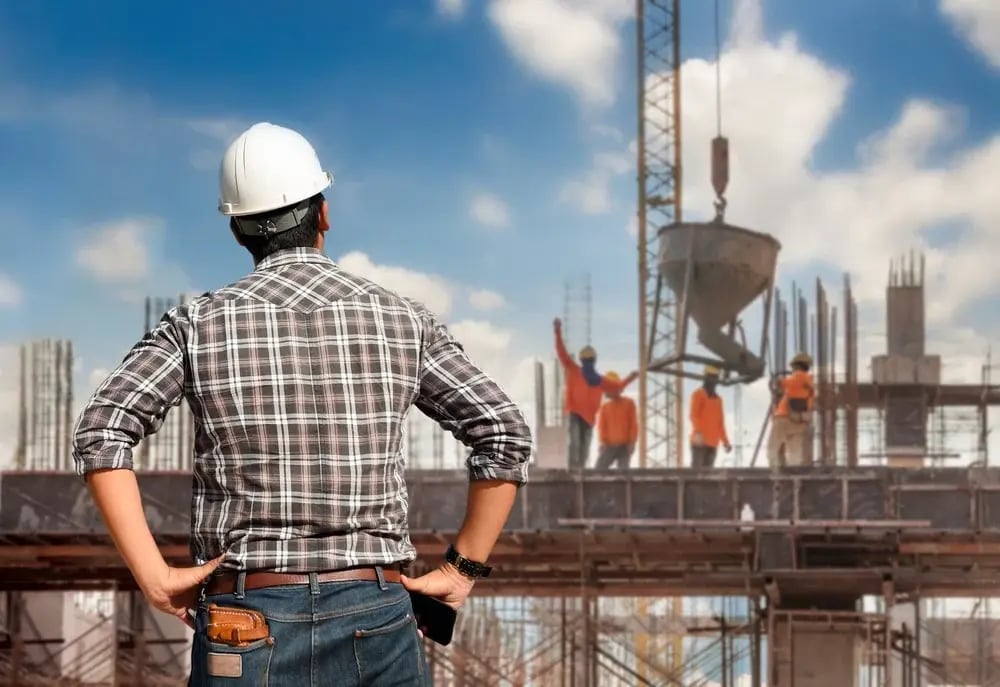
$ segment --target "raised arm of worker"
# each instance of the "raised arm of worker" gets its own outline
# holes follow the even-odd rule
[[[453,543],[454,549],[465,558],[478,563],[486,563],[506,523],[515,500],[518,487],[526,482],[531,443],[530,431],[521,412],[501,388],[468,359],[462,347],[448,332],[446,328],[427,315],[427,330],[421,366],[420,391],[415,405],[472,449],[467,463],[470,482],[464,521]],[[407,589],[436,597],[457,608],[464,602],[475,581],[463,575],[451,564],[444,562],[438,568],[418,578],[402,578]]]
[[[222,562],[221,557],[198,567],[174,568],[167,565],[153,537],[144,514],[140,493],[133,469],[133,450],[137,443],[161,426],[166,412],[181,400],[184,384],[183,333],[186,322],[182,309],[174,309],[163,318],[157,327],[132,348],[122,363],[100,386],[85,406],[77,422],[73,442],[73,455],[77,473],[84,477],[113,541],[148,602],[161,611],[174,615],[193,627],[187,611],[195,605],[198,584]]]
[[[555,318],[553,322],[553,327],[556,351],[558,359],[565,368],[577,368],[578,364],[571,357],[566,348],[562,333],[562,324],[561,319]]]
[[[622,393],[627,386],[637,379],[639,375],[638,371],[633,371],[628,375],[619,381],[610,380],[606,377],[602,376],[601,384],[602,390],[608,393]]]

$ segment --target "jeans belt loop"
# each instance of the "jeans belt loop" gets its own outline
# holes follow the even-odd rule
[[[318,596],[320,593],[320,589],[318,575],[316,572],[309,572],[308,575],[310,594],[313,596]]]
[[[378,583],[380,590],[384,591],[388,588],[384,577],[383,570],[382,566],[375,566],[375,570]]]
[[[241,571],[237,574],[234,595],[235,599],[242,600],[245,598],[245,591],[246,571]]]

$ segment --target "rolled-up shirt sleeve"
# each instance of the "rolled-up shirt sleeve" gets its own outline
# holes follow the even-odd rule
[[[184,343],[187,319],[186,306],[178,306],[165,314],[156,327],[145,335],[129,352],[123,361],[99,386],[82,410],[75,427],[73,439],[73,457],[77,474],[83,477],[97,469],[133,469],[133,449],[141,440],[161,428],[165,416],[171,407],[179,404],[183,397],[185,381]]]
[[[522,485],[527,482],[527,469],[532,441],[529,428],[520,410],[503,389],[469,359],[460,343],[452,337],[445,326],[424,310],[425,333],[420,376],[420,390],[415,405],[472,450],[467,462],[470,481],[490,480],[507,481]]]

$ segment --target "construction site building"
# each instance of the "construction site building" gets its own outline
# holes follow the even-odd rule
[[[569,475],[563,466],[543,467],[543,451],[493,557],[497,569],[463,611],[452,646],[426,645],[437,685],[806,685],[988,685],[999,676],[997,623],[989,611],[1000,562],[1000,471],[992,468],[986,444],[988,408],[1000,402],[1000,390],[988,380],[951,380],[921,371],[936,368],[919,325],[924,320],[922,278],[912,263],[895,267],[887,290],[887,351],[872,358],[872,380],[858,379],[857,309],[845,278],[842,306],[833,307],[819,281],[812,306],[797,288],[788,303],[777,294],[773,337],[776,348],[805,348],[815,357],[818,398],[812,466],[778,472],[747,467],[753,456],[748,449],[742,469],[651,469]],[[0,474],[1,684],[112,684],[182,684],[187,671],[189,632],[173,618],[148,611],[111,545],[84,487],[74,475],[45,472],[48,464],[22,463],[17,471]],[[411,529],[419,554],[416,571],[435,564],[461,519],[464,455],[431,436],[430,452],[410,457]],[[190,472],[143,469],[139,476],[148,518],[169,561],[187,563]],[[559,398],[539,365],[536,424],[560,432]],[[970,413],[975,422],[936,422],[950,412]],[[938,456],[963,443],[972,448],[949,462]],[[69,387],[62,390],[51,418],[65,414]],[[904,467],[888,467],[902,456],[896,447],[907,449]],[[66,472],[72,460],[66,455],[53,459]],[[66,353],[41,358],[62,365]],[[52,371],[38,370],[40,378],[58,378]],[[53,396],[42,389],[36,403]]]

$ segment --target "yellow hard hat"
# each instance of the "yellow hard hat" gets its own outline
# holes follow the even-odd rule
[[[704,368],[704,376],[719,376],[719,370],[715,367],[711,365],[706,365]]]
[[[804,352],[799,352],[791,359],[790,365],[803,364],[811,367],[812,363],[812,358],[808,353]]]
[[[614,371],[610,371],[605,373],[604,377],[608,380],[614,382],[619,382],[620,378],[618,374]]]
[[[596,352],[594,348],[589,345],[585,345],[580,351],[579,356],[581,360],[592,359],[596,358]]]

